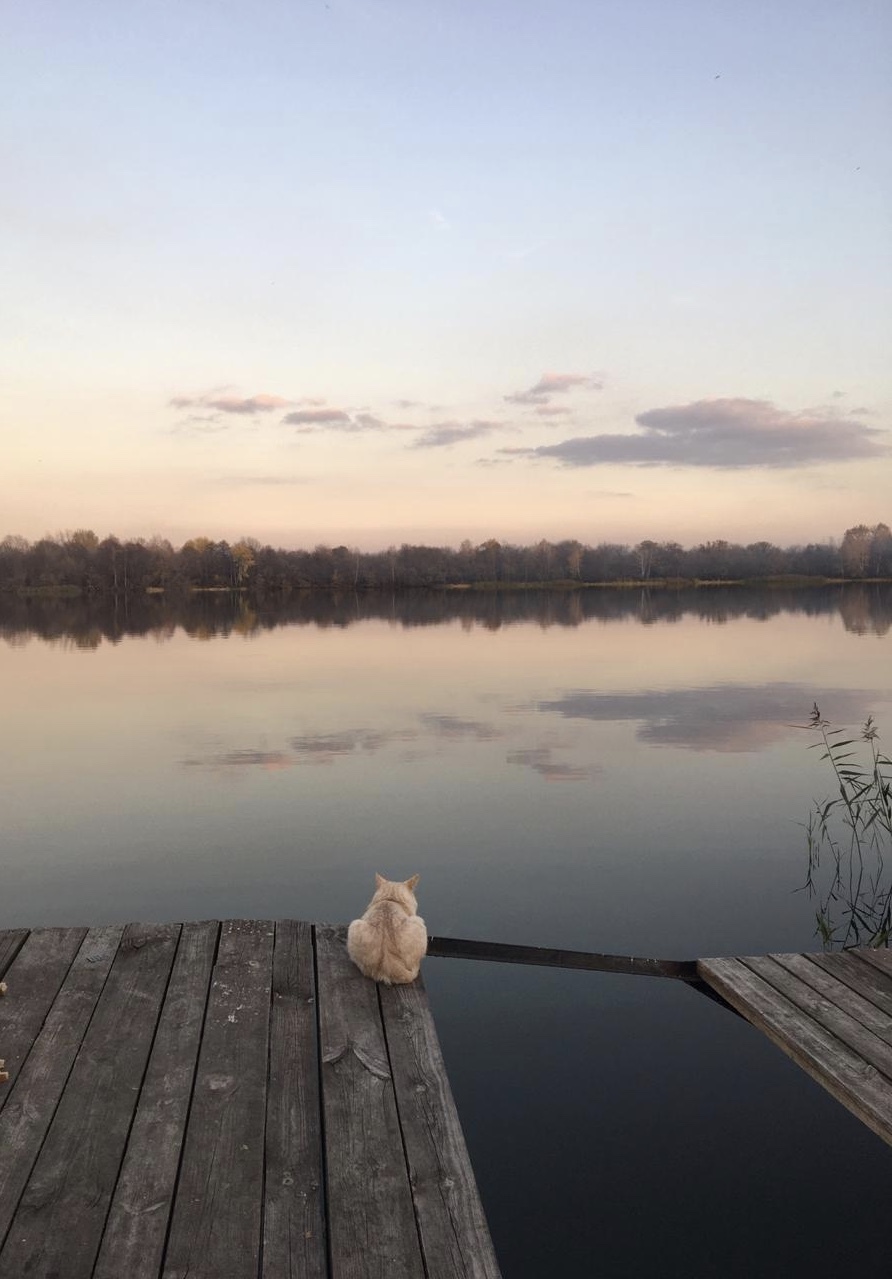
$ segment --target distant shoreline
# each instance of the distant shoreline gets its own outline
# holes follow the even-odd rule
[[[72,585],[26,587],[0,587],[0,595],[26,600],[67,600],[154,597],[181,598],[199,595],[236,596],[272,598],[296,594],[337,595],[407,594],[447,592],[516,593],[534,592],[567,594],[576,591],[603,590],[610,591],[653,590],[708,590],[724,588],[799,588],[837,586],[892,585],[892,577],[866,577],[852,578],[800,575],[777,575],[762,577],[723,579],[671,578],[627,579],[612,581],[585,581],[569,580],[520,582],[495,580],[472,583],[451,583],[384,586],[362,584],[337,586],[301,584],[281,589],[217,586],[206,587],[178,586],[169,589],[156,586],[125,591],[87,591]]]

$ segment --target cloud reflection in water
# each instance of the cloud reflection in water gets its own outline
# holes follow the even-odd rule
[[[566,718],[604,722],[641,721],[636,737],[650,745],[677,747],[696,751],[735,752],[756,752],[789,735],[806,722],[816,696],[835,722],[853,722],[864,717],[874,695],[863,690],[819,689],[789,681],[759,685],[717,685],[701,688],[613,693],[579,690],[568,692],[557,699],[537,702],[538,711],[558,714]]]

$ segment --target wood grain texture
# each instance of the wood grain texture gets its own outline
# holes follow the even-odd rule
[[[892,1046],[892,1016],[882,1011],[870,1000],[860,995],[837,977],[812,961],[807,955],[789,954],[771,956],[777,963],[867,1030],[880,1039],[888,1046]]]
[[[315,926],[323,1114],[327,1157],[327,1198],[332,1279],[423,1279],[424,1272],[402,1139],[375,983],[361,975],[346,955],[345,929],[324,925]]]
[[[116,1185],[93,1279],[156,1279],[160,1271],[197,1062],[219,927],[216,921],[184,924],[119,1178]]]
[[[427,1279],[454,1279],[455,1275],[473,1279],[499,1279],[499,1271],[423,983],[421,977],[409,985],[378,987],[386,1038]]]
[[[4,978],[7,969],[27,937],[29,930],[25,929],[0,930],[0,979]]]
[[[123,932],[123,927],[107,927],[89,931],[22,1067],[8,1086],[9,1092],[0,1121],[0,1247],[1,1249],[16,1209],[43,1142],[109,972]]]
[[[703,978],[740,1012],[883,1139],[892,1144],[892,1085],[874,1068],[739,960],[731,958],[699,960],[698,968]]]
[[[869,964],[861,961],[859,952],[839,952],[807,955],[809,961],[827,971],[854,991],[874,1004],[879,1010],[887,1015],[892,1017],[892,980]]]
[[[497,1279],[498,1271],[423,985],[378,990],[346,957],[345,930],[284,919],[277,924],[236,922],[0,932],[0,957],[12,984],[0,1007],[0,1042],[7,1041],[16,1072],[0,1096],[0,1279],[318,1279]]]
[[[214,970],[175,1204],[163,1271],[166,1279],[256,1279],[260,1266],[264,1169],[264,1139],[274,927],[270,922],[232,920],[222,923],[218,954]]]
[[[311,924],[282,919],[276,923],[271,1012],[269,1091],[267,1100],[264,1235],[262,1275],[266,1279],[326,1279],[328,1270],[323,1198],[322,1142],[316,1024],[316,996],[312,928]]]
[[[34,1042],[68,972],[87,931],[83,928],[35,930],[29,934],[6,972],[7,992],[0,1004],[0,1054],[13,1083]],[[8,1084],[0,1092],[0,1112],[11,1093]]]
[[[170,925],[131,925],[126,928],[42,1148],[14,1216],[0,1259],[0,1274],[90,1279],[111,1198],[115,1185],[177,943],[179,927]]]
[[[857,957],[883,973],[888,977],[892,977],[892,953],[888,948],[881,949],[863,948],[854,952]]]
[[[864,1026],[854,1017],[806,984],[796,975],[770,957],[746,958],[742,961],[788,999],[805,1014],[826,1029],[861,1058],[892,1081],[892,1048]]]

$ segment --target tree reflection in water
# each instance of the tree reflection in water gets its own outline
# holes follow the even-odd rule
[[[160,594],[73,598],[20,597],[12,593],[0,593],[0,638],[15,646],[33,637],[89,649],[130,636],[150,636],[163,642],[179,631],[199,640],[239,633],[246,637],[282,626],[345,628],[361,620],[380,619],[405,628],[435,626],[454,621],[469,629],[477,626],[493,630],[521,623],[573,628],[591,622],[606,624],[633,621],[643,625],[670,624],[691,616],[718,626],[740,618],[766,621],[782,613],[839,617],[848,632],[881,636],[892,630],[892,588],[887,583],[831,586],[771,587],[627,588],[597,587],[580,590],[527,590],[419,589],[394,592],[308,591],[261,595],[240,591],[198,591],[175,596]]]

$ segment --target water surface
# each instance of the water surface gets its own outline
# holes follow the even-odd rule
[[[278,604],[199,595],[176,607],[156,598],[129,604],[0,600],[0,685],[3,689],[4,871],[0,926],[258,915],[348,920],[364,906],[375,870],[396,878],[420,871],[419,903],[432,933],[670,957],[815,949],[812,905],[804,894],[804,822],[811,800],[831,791],[804,725],[814,702],[837,723],[857,726],[871,711],[892,735],[892,593],[869,588],[486,595],[461,592],[383,597],[295,597]],[[853,1259],[878,1274],[889,1150],[742,1021],[684,987],[652,980],[428,960],[425,973],[468,1139],[505,1275],[802,1275]]]

